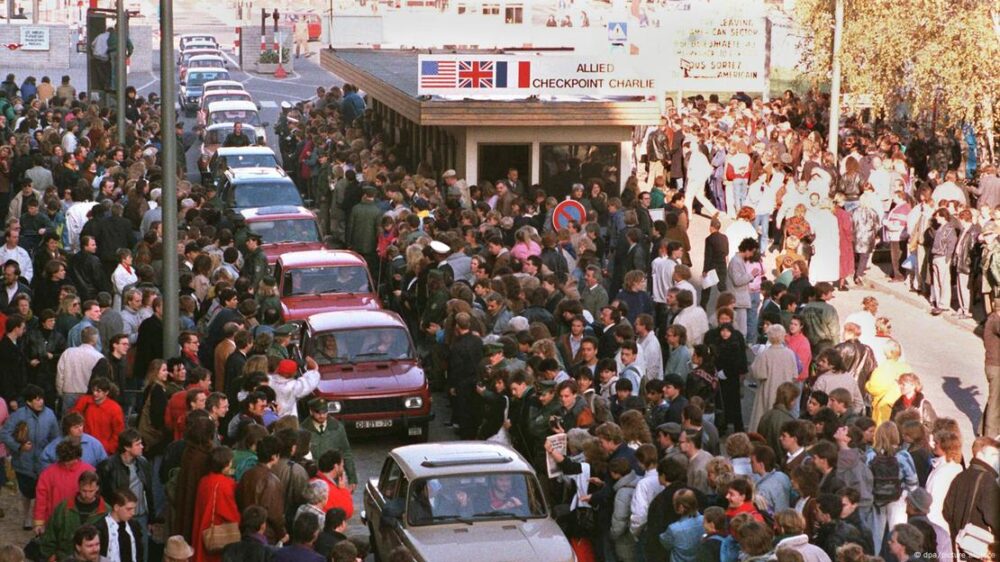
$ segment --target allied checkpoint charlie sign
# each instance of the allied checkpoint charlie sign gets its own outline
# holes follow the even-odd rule
[[[418,59],[418,95],[461,96],[516,96],[527,97],[533,95],[574,96],[648,96],[657,94],[656,80],[638,62],[624,58],[574,56],[450,55],[420,55]]]

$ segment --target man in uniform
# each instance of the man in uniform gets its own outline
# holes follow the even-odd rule
[[[288,350],[288,345],[290,344],[291,336],[296,332],[296,325],[289,323],[277,327],[274,331],[274,335],[273,342],[267,352],[267,355],[277,357],[282,360],[290,358]]]
[[[328,414],[328,402],[322,398],[313,398],[308,404],[311,416],[302,423],[302,428],[311,433],[310,448],[313,458],[317,459],[330,450],[336,450],[341,453],[350,488],[353,491],[357,484],[357,475],[353,453],[347,435],[345,425],[341,422]]]
[[[269,273],[269,268],[266,257],[260,246],[262,238],[258,233],[251,232],[247,234],[246,247],[247,251],[243,271],[243,275],[248,278],[253,280],[254,287]]]

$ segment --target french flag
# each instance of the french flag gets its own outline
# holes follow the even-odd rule
[[[495,63],[496,68],[495,72],[496,80],[495,88],[499,89],[512,88],[529,88],[531,79],[530,61],[523,61],[513,62],[502,61]]]

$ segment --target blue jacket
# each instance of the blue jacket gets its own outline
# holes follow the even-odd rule
[[[107,454],[101,442],[91,435],[84,433],[81,438],[82,455],[81,460],[95,467],[102,461],[107,458]],[[63,441],[64,437],[59,437],[50,442],[44,449],[41,457],[42,469],[43,470],[53,463],[57,462],[56,449],[59,443]]]
[[[55,415],[52,410],[46,407],[40,412],[36,412],[26,405],[23,405],[9,417],[0,432],[0,438],[12,456],[13,471],[36,479],[42,470],[42,463],[41,459],[44,449],[50,442],[59,437],[59,425]],[[14,430],[22,421],[28,425],[28,439],[34,445],[29,452],[20,452],[21,444],[14,440]]]
[[[666,531],[660,534],[659,540],[663,546],[670,554],[670,562],[695,562],[704,529],[703,524],[703,516],[699,514],[693,517],[685,517],[669,525]]]

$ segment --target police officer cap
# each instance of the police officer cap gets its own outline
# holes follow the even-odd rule
[[[328,402],[323,398],[314,398],[308,402],[308,406],[311,411],[318,412],[323,412],[327,411],[328,406]]]
[[[290,109],[292,108],[292,104],[287,101],[282,101],[280,105],[281,109],[286,110]]]
[[[283,336],[290,336],[294,334],[296,330],[296,326],[290,323],[286,323],[279,326],[275,329],[275,334]]]
[[[442,254],[446,254],[451,252],[451,248],[445,243],[437,240],[435,240],[430,243],[430,247],[435,253]]]
[[[538,386],[540,392],[554,391],[557,386],[557,382],[553,380],[541,380],[536,383],[536,386]]]
[[[258,243],[262,241],[262,236],[258,233],[257,233],[252,232],[247,235],[247,239],[250,240],[254,240],[258,242]]]
[[[484,352],[486,356],[492,355],[503,352],[503,345],[499,343],[493,342],[495,343],[489,343],[484,346]]]

